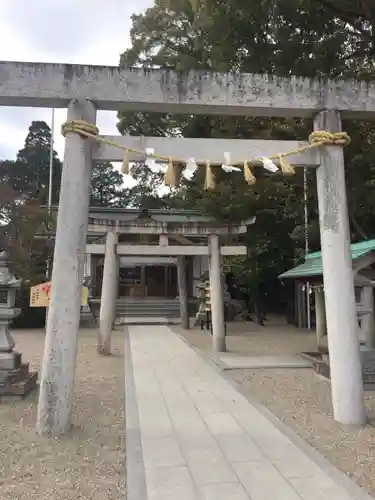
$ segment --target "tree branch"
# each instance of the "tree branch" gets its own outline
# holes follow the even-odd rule
[[[175,47],[171,42],[164,37],[160,36],[159,37],[159,42],[161,42],[166,47],[170,50],[172,50],[176,55],[181,54],[191,58],[192,59],[196,62],[201,63],[196,56],[191,53],[190,51],[186,50],[186,47],[182,46]],[[153,36],[153,32],[154,30],[148,25],[147,21],[143,15],[143,19],[140,22],[149,34],[151,36]]]
[[[368,32],[361,27],[357,25],[356,21],[359,16],[364,16],[364,14],[358,12],[347,10],[340,9],[336,4],[332,4],[330,0],[318,0],[319,3],[325,8],[330,11],[335,15],[341,20],[349,24],[357,31],[363,35],[368,36]]]

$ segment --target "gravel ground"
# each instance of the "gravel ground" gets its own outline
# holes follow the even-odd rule
[[[124,498],[125,486],[124,405],[124,357],[123,336],[121,332],[113,332],[113,356],[100,358],[96,352],[96,331],[92,329],[82,329],[80,333],[76,380],[73,423],[74,427],[70,435],[59,438],[49,438],[37,435],[35,430],[37,395],[33,393],[24,401],[0,405],[0,500],[50,500],[119,500]],[[17,351],[22,352],[24,361],[30,361],[32,370],[39,370],[43,351],[44,331],[39,330],[13,331]]]
[[[339,469],[355,479],[358,484],[375,496],[375,392],[366,392],[365,398],[370,422],[365,428],[358,429],[341,426],[333,421],[330,397],[330,386],[329,382],[317,376],[312,369],[287,369],[233,370],[227,371],[238,383],[261,403],[268,408],[300,436],[318,450]],[[268,326],[261,328],[251,323],[229,325],[227,342],[228,350],[237,353],[253,355],[288,355],[303,351],[316,350],[315,334],[300,332],[293,327],[281,326]],[[208,353],[211,349],[211,339],[208,334],[197,329],[185,332],[176,326],[176,331],[181,334],[192,344],[202,351]]]

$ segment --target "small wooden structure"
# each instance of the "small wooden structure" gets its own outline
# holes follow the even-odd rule
[[[358,331],[359,341],[369,349],[375,348],[374,300],[373,291],[375,284],[375,240],[367,240],[351,245],[352,265],[358,324]],[[298,292],[308,283],[314,292],[312,305],[315,310],[315,316],[318,348],[327,348],[327,333],[325,303],[324,297],[323,270],[321,251],[307,254],[304,262],[280,275],[279,279],[294,279],[297,283],[297,311],[300,319],[307,307],[304,299],[306,294]]]

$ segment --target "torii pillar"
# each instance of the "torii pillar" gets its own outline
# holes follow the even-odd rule
[[[353,277],[345,177],[343,147],[329,144],[321,149],[321,164],[317,169],[317,184],[324,285],[330,366],[333,412],[335,420],[345,424],[362,425],[366,421],[358,329]],[[341,123],[340,114],[335,111],[322,111],[314,119],[314,130],[318,131],[341,132]]]
[[[362,290],[362,302],[364,309],[368,311],[368,314],[363,317],[361,323],[365,331],[366,339],[366,345],[367,349],[375,349],[375,326],[374,309],[374,305],[373,288],[370,286],[364,286]]]
[[[177,259],[178,285],[179,293],[180,313],[181,327],[186,330],[190,329],[189,308],[188,294],[187,279],[187,260],[186,256],[179,256]]]
[[[324,293],[323,289],[319,287],[315,287],[314,291],[315,295],[315,302],[316,324],[317,344],[318,348],[323,347],[324,345],[323,339],[325,338],[327,334],[326,315],[325,306]]]
[[[209,267],[210,289],[212,332],[213,349],[217,352],[226,352],[226,341],[224,315],[224,298],[222,277],[220,245],[219,235],[214,234],[210,234],[208,238],[209,256]]]
[[[116,318],[116,302],[118,291],[118,281],[119,265],[116,247],[117,249],[118,236],[115,232],[109,231],[106,236],[106,242],[103,275],[100,310],[98,347],[97,347],[98,353],[104,355],[111,355],[111,339],[113,326]]]
[[[82,283],[84,271],[84,257],[87,232],[92,164],[92,141],[77,134],[68,132],[66,136],[54,256],[52,278],[51,297],[46,332],[37,417],[37,432],[58,435],[67,433],[71,427],[72,399],[76,366],[77,346],[77,339],[79,327]],[[96,119],[96,107],[93,102],[86,100],[71,100],[68,106],[67,120],[84,120],[95,125]]]

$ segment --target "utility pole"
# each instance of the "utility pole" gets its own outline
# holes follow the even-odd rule
[[[52,198],[53,176],[53,164],[54,154],[53,156],[54,148],[54,130],[55,112],[55,108],[52,109],[51,128],[50,153],[49,162],[49,179],[48,202],[48,216],[51,217],[52,203]],[[46,267],[46,276],[47,280],[50,278],[51,260],[50,256],[48,256]]]
[[[308,194],[307,171],[307,167],[304,167],[304,215],[304,221],[305,243],[305,258],[309,252],[309,248],[308,225]],[[307,327],[309,331],[311,328],[311,320],[310,297],[310,284],[308,281],[306,284],[306,301],[307,323]]]

